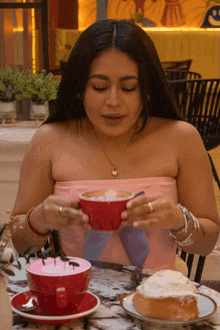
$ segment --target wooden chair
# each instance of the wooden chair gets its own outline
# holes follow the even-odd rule
[[[187,59],[189,60],[179,61],[169,61],[161,62],[163,69],[165,70],[180,69],[189,71],[190,67],[192,63],[192,59]]]
[[[182,114],[184,119],[196,127],[200,134],[207,151],[209,151],[217,147],[220,142],[220,79],[192,79],[188,80],[169,81],[169,83],[174,92],[175,98],[178,106]],[[212,168],[213,176],[218,185],[220,190],[220,181],[212,159],[209,153],[208,154]]]
[[[201,78],[201,74],[194,72],[181,69],[171,69],[169,70],[165,70],[165,74],[168,81],[175,80],[188,79],[197,79]]]

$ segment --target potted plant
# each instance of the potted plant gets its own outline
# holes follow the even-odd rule
[[[60,82],[52,80],[53,76],[53,73],[46,73],[46,70],[42,70],[41,72],[34,73],[30,70],[25,73],[25,87],[23,90],[22,97],[27,99],[31,99],[31,103],[30,118],[35,120],[42,119],[46,118],[49,114],[49,101],[55,100],[57,96],[58,87]]]
[[[17,115],[16,112],[16,106],[15,99],[21,99],[24,86],[23,73],[21,72],[17,66],[13,70],[12,68],[6,65],[4,69],[0,70],[0,120],[1,118],[3,122],[7,119],[11,119],[14,123]]]

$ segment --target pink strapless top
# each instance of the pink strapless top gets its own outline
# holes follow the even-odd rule
[[[152,177],[150,178],[120,179],[108,180],[86,180],[78,181],[56,182],[54,189],[54,194],[60,196],[64,196],[72,200],[78,199],[80,193],[91,190],[106,190],[110,189],[130,191],[135,194],[140,191],[144,191],[146,195],[160,196],[162,195],[172,202],[176,204],[178,203],[176,180],[174,178],[166,177]],[[168,229],[156,227],[157,228],[148,228],[144,230],[150,250],[143,264],[143,268],[158,270],[163,269],[175,269],[174,265],[176,253],[176,245],[173,239],[169,235]],[[60,231],[61,242],[64,253],[68,256],[72,256],[84,258],[84,244],[87,238],[88,231],[83,227],[72,225],[71,226],[64,228]],[[123,264],[131,265],[133,264],[129,258],[122,244],[117,231],[115,231],[106,246],[98,260]]]

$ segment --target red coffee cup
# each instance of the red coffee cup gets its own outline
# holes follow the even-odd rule
[[[26,270],[28,283],[33,296],[37,299],[38,306],[48,315],[65,315],[72,314],[77,311],[77,309],[83,300],[89,284],[91,271],[91,263],[84,259],[69,257],[70,262],[78,264],[79,266],[71,266],[68,261],[62,261],[60,257],[54,258],[48,258],[44,260],[45,266],[40,258],[28,264]]]
[[[134,197],[134,194],[129,192],[123,191],[116,191],[111,189],[107,191],[103,190],[91,191],[83,193],[79,196],[80,200],[80,205],[83,212],[89,216],[89,223],[94,230],[108,231],[112,231],[117,230],[120,226],[122,221],[121,214],[126,208],[126,204],[130,199]]]

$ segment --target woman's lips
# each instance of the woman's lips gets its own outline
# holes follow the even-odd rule
[[[106,122],[111,125],[117,125],[119,124],[124,120],[125,116],[103,116],[105,115],[101,116],[104,118],[105,122]]]

